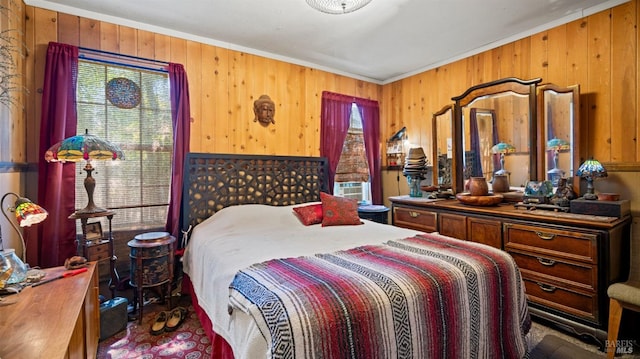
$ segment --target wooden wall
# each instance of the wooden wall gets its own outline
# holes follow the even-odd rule
[[[552,82],[562,86],[579,84],[581,88],[581,145],[586,147],[586,154],[608,164],[613,168],[636,171],[640,171],[640,136],[638,99],[640,86],[638,79],[638,45],[639,35],[637,29],[640,8],[638,0],[633,0],[627,3],[496,48],[384,86],[382,98],[383,110],[381,117],[386,127],[382,132],[389,136],[403,126],[407,127],[411,143],[430,147],[431,114],[451,102],[451,97],[460,95],[470,86],[507,77],[518,77],[523,79],[542,78],[542,83]]]
[[[90,19],[27,6],[26,11],[26,43],[31,52],[28,58],[27,85],[32,95],[28,99],[27,127],[35,129],[39,127],[40,115],[41,90],[47,44],[52,41],[151,59],[183,64],[187,70],[190,88],[192,124],[191,131],[191,151],[207,152],[319,156],[319,117],[322,91],[326,90],[379,101],[381,93],[380,85],[284,62],[265,58],[196,42]],[[253,122],[253,101],[263,94],[269,95],[276,104],[275,125],[264,127],[258,122]],[[41,155],[36,148],[28,147],[27,156],[28,162],[36,162]],[[27,133],[28,143],[37,143],[38,130]]]
[[[638,75],[638,20],[640,11],[639,0],[634,0],[616,7],[440,67],[385,85],[379,85],[301,66],[169,36],[38,8],[25,6],[25,41],[28,54],[24,62],[26,87],[30,91],[25,100],[25,116],[9,120],[3,114],[0,124],[3,130],[21,122],[26,130],[24,146],[12,146],[11,154],[0,153],[1,157],[35,164],[41,155],[36,147],[40,117],[40,96],[46,47],[49,41],[63,42],[107,51],[184,64],[189,75],[192,115],[191,150],[206,152],[251,153],[290,155],[319,155],[319,120],[321,91],[326,90],[376,100],[381,104],[381,142],[406,125],[410,143],[431,148],[431,115],[473,85],[511,76],[526,79],[541,77],[543,81],[565,86],[576,84],[581,85],[581,143],[587,156],[594,156],[615,171],[640,172],[640,153],[638,115],[639,80]],[[268,94],[277,104],[275,125],[264,127],[253,121],[252,102],[262,94]],[[17,143],[23,140],[19,128],[11,135]]]

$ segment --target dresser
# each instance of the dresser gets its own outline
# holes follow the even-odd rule
[[[578,335],[587,335],[603,343],[606,339],[609,301],[606,291],[609,284],[623,279],[629,268],[630,229],[631,219],[629,215],[619,218],[585,215],[551,211],[519,209],[508,203],[484,207],[469,206],[454,200],[413,199],[407,196],[389,197],[392,204],[392,225],[428,232],[436,231],[451,237],[482,243],[507,251],[514,259],[520,268],[525,285],[531,314],[549,321]]]
[[[0,358],[41,358],[54,359],[95,358],[97,354],[99,331],[98,273],[95,262],[90,262],[87,271],[76,275],[51,281],[35,287],[27,287],[18,294],[11,295],[5,299],[14,304],[0,305],[0,326],[2,330],[0,337]],[[65,271],[65,267],[47,268],[45,280],[60,275]]]

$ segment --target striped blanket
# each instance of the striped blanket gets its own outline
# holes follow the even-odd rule
[[[521,358],[527,355],[525,336],[531,326],[524,290],[519,271],[509,255],[497,249],[434,234],[423,234],[414,237],[327,254],[304,257],[272,260],[253,265],[237,273],[230,287],[230,310],[243,310],[254,318],[267,341],[272,358]]]

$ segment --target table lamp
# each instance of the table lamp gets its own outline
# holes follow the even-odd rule
[[[504,160],[505,154],[515,152],[515,148],[513,145],[503,142],[501,142],[493,146],[491,150],[493,154],[500,154],[500,161],[501,169],[495,172],[496,175],[506,175],[510,172],[504,169]]]
[[[548,151],[553,151],[553,162],[554,168],[546,172],[552,175],[557,175],[561,177],[563,176],[565,171],[557,167],[558,161],[560,151],[565,151],[570,149],[570,143],[565,140],[557,138],[553,138],[547,142],[546,147]]]
[[[597,196],[594,192],[593,182],[595,178],[605,177],[609,176],[607,172],[600,162],[592,158],[582,163],[576,172],[576,176],[583,178],[587,181],[587,188],[586,192],[583,197],[586,200],[596,200]]]
[[[12,192],[9,192],[4,195],[0,201],[0,206],[2,206],[2,213],[18,234],[23,248],[23,254],[22,259],[26,259],[26,248],[24,239],[21,232],[14,222],[10,220],[5,210],[7,210],[15,213],[15,217],[17,222],[20,227],[29,227],[33,224],[39,223],[47,219],[48,213],[45,209],[29,200],[28,198],[22,197]],[[5,207],[4,202],[8,195],[13,195],[16,199],[13,207]]]
[[[87,172],[84,184],[88,197],[88,203],[86,207],[75,212],[77,214],[88,214],[104,212],[108,210],[96,206],[93,199],[93,195],[95,187],[95,180],[91,175],[94,168],[91,163],[92,160],[115,160],[119,159],[124,160],[124,155],[121,149],[117,146],[107,141],[90,134],[85,129],[85,134],[73,136],[55,144],[48,149],[45,154],[45,159],[49,162],[76,162],[86,160],[86,164],[83,170]]]

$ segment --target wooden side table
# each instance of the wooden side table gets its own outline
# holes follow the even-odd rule
[[[111,292],[111,297],[115,299],[115,290],[120,280],[116,267],[117,256],[115,254],[115,247],[113,242],[112,225],[112,219],[116,212],[107,210],[107,211],[92,213],[73,213],[68,218],[81,221],[82,235],[78,248],[79,253],[89,261],[94,261],[109,260],[110,272],[109,288]],[[96,244],[90,241],[87,236],[88,234],[87,227],[89,219],[98,219],[106,217],[108,222],[108,230]]]
[[[130,248],[131,270],[130,285],[135,288],[134,294],[133,307],[134,313],[139,305],[138,321],[141,325],[143,315],[144,299],[143,292],[145,288],[155,287],[159,286],[166,285],[166,294],[168,297],[168,307],[170,310],[172,306],[171,299],[171,291],[173,278],[174,258],[174,244],[176,241],[175,237],[171,236],[166,232],[150,232],[135,236],[134,239],[127,243]]]
[[[389,208],[385,206],[381,205],[363,205],[358,207],[358,214],[361,219],[367,219],[376,222],[384,224],[388,224],[388,216]]]

